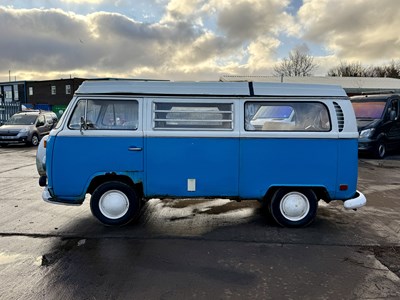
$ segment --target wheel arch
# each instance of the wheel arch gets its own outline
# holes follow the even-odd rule
[[[267,203],[271,201],[275,193],[279,190],[283,188],[288,189],[308,189],[312,190],[315,194],[318,200],[323,200],[326,202],[330,202],[331,200],[327,188],[323,186],[314,186],[294,185],[276,185],[278,186],[273,186],[269,187],[265,195],[262,199],[263,203]]]
[[[143,197],[143,186],[141,182],[139,182],[135,183],[130,176],[129,176],[125,174],[119,174],[112,172],[113,173],[108,173],[100,175],[95,176],[91,181],[87,189],[86,193],[93,194],[94,191],[97,187],[106,182],[114,181],[118,181],[124,183],[133,188],[139,197]]]

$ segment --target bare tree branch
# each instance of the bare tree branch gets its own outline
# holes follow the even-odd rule
[[[274,76],[311,76],[313,72],[318,66],[314,62],[314,58],[308,54],[301,52],[298,48],[289,53],[289,57],[284,59],[278,64],[274,68]]]
[[[367,67],[363,66],[360,62],[355,63],[351,63],[341,62],[339,66],[332,68],[328,71],[328,76],[358,77],[381,77],[400,78],[400,61],[391,61],[388,65],[378,66],[371,66]]]

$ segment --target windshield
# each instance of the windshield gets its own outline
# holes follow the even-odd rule
[[[5,123],[8,125],[31,125],[35,124],[37,116],[38,115],[32,115],[16,114],[18,115],[14,115]]]
[[[361,119],[380,119],[382,116],[386,103],[387,102],[352,102],[352,103],[356,117],[356,118]]]

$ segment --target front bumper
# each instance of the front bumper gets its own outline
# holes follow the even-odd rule
[[[366,205],[366,198],[361,192],[357,191],[355,197],[350,199],[346,200],[343,201],[344,207],[346,209],[356,209]]]
[[[46,202],[54,204],[60,204],[65,205],[78,206],[82,204],[83,200],[75,200],[65,199],[67,200],[57,198],[52,196],[49,188],[46,186],[43,191],[42,194],[42,199]]]
[[[0,144],[5,144],[22,143],[27,143],[28,141],[28,136],[21,136],[17,135],[19,136],[0,136]]]
[[[377,144],[377,140],[373,140],[368,138],[358,139],[358,150],[361,151],[371,151],[376,148]]]

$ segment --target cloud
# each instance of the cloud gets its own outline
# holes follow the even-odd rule
[[[96,4],[96,5],[100,4],[104,2],[104,0],[61,0],[61,2],[68,3],[79,4],[83,5],[84,4]]]
[[[400,26],[400,8],[398,0],[383,0],[379,1],[359,0],[354,1],[340,0],[333,1],[325,0],[304,0],[304,4],[300,9],[298,13],[299,21],[304,28],[303,37],[307,40],[324,45],[328,49],[335,54],[341,59],[374,62],[400,57],[400,37],[397,30]]]
[[[280,24],[279,18],[282,13],[283,9],[287,4],[287,1],[269,1],[247,0],[238,2],[234,5],[229,4],[227,5],[221,5],[218,17],[218,25],[220,29],[226,33],[229,38],[243,40],[251,40],[261,34],[265,34],[274,31],[279,23]]]
[[[232,72],[253,71],[264,72],[270,68],[279,45],[277,37],[281,32],[296,32],[293,17],[284,12],[289,1],[268,0],[243,0],[235,3],[225,0],[172,0],[165,5],[164,14],[152,23],[130,17],[124,14],[100,11],[84,14],[57,9],[22,9],[0,6],[0,27],[5,29],[0,40],[0,64],[3,70],[11,70],[19,76],[34,76],[38,79],[61,74],[86,77],[140,77],[198,79],[216,80],[221,73]],[[118,1],[113,4],[120,6],[126,5],[125,1]],[[165,0],[152,0],[156,3],[165,4]],[[91,1],[93,5],[101,1]]]

